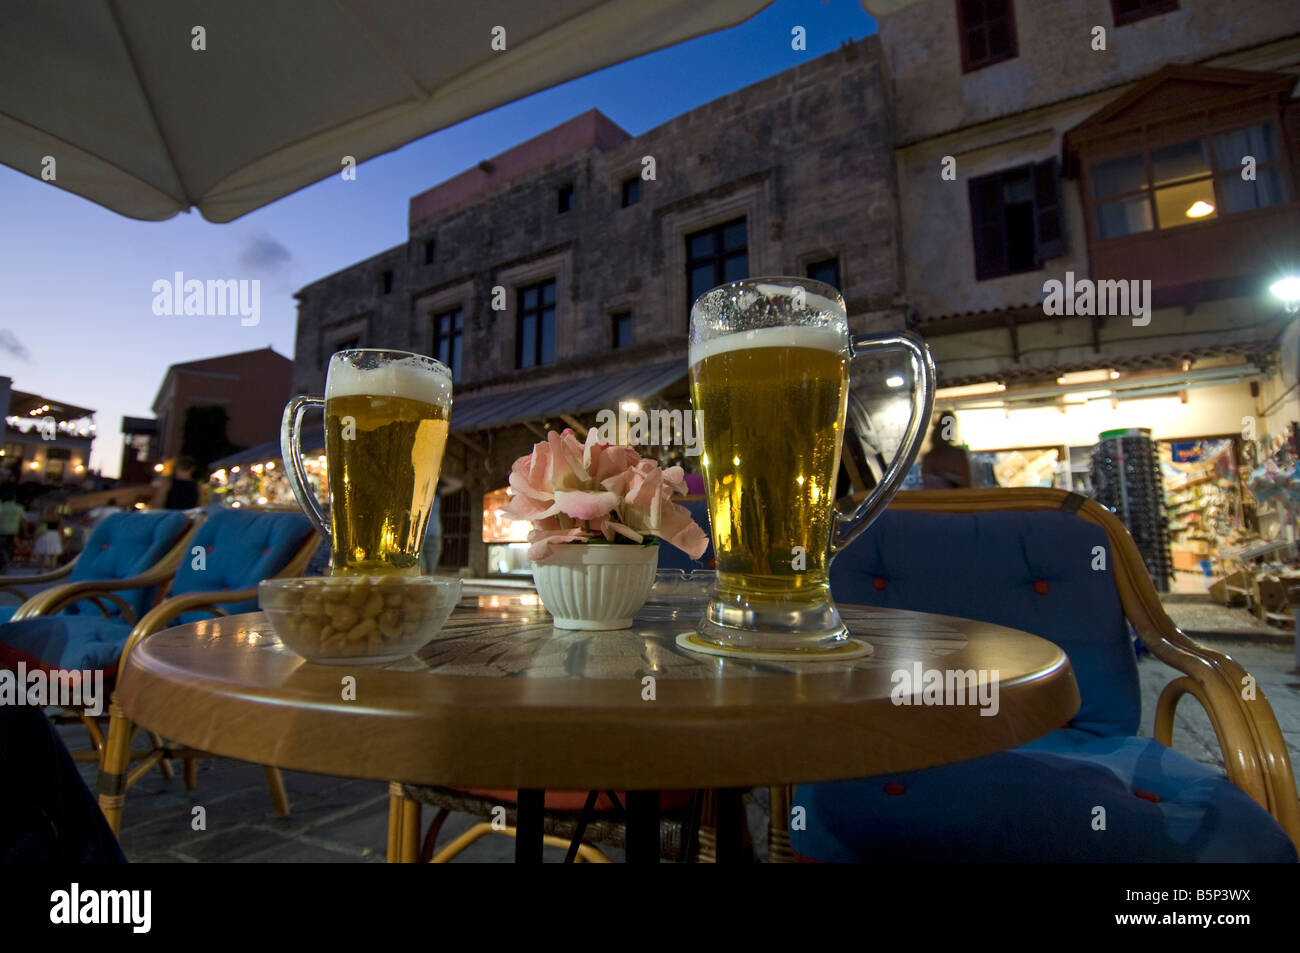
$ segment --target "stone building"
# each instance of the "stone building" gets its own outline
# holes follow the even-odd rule
[[[443,471],[463,481],[462,494],[444,499],[444,565],[462,564],[484,573],[488,556],[478,528],[484,494],[505,486],[511,462],[550,428],[592,426],[596,412],[632,402],[685,408],[689,304],[707,288],[749,275],[782,274],[821,278],[843,290],[854,331],[902,327],[905,317],[893,170],[893,128],[879,41],[873,36],[700,107],[634,138],[598,112],[587,112],[412,198],[406,241],[300,290],[293,384],[296,392],[321,392],[329,354],[346,346],[390,347],[432,354],[451,364],[456,380],[452,432]]]
[[[1300,108],[1294,99],[1300,66],[1300,25],[1294,4],[1243,0],[1227,8],[1213,0],[1088,0],[1050,4],[1019,0],[863,0],[877,20],[896,113],[901,242],[910,324],[927,338],[935,354],[947,403],[959,409],[959,434],[977,451],[1076,444],[1084,452],[1101,430],[1142,425],[1169,439],[1234,434],[1250,416],[1261,432],[1277,433],[1300,416],[1296,389],[1297,326],[1269,286],[1287,274],[1300,274],[1300,206],[1297,202]],[[1102,287],[1104,300],[1056,314],[1055,300],[1094,281],[1124,281],[1124,291],[1151,292],[1140,309],[1119,299],[1118,285]]]

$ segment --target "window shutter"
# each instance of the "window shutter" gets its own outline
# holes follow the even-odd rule
[[[1053,158],[1035,164],[1032,171],[1034,200],[1035,250],[1037,260],[1041,262],[1062,256],[1065,252],[1065,239],[1062,221],[1062,206],[1057,159]]]
[[[1000,175],[992,175],[969,182],[969,193],[976,274],[976,280],[982,280],[1006,274],[1008,269],[1006,249],[1004,204],[1002,179]]]

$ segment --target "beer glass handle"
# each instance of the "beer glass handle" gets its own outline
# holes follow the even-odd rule
[[[866,499],[847,515],[836,512],[830,550],[832,556],[842,550],[864,531],[891,500],[905,479],[919,452],[926,422],[932,413],[935,393],[935,369],[928,347],[920,337],[908,331],[856,336],[851,340],[852,357],[883,350],[903,350],[910,355],[916,386],[913,391],[911,415],[900,446],[878,485],[870,492]]]
[[[302,459],[300,446],[302,415],[308,408],[316,406],[324,407],[324,399],[316,397],[298,396],[291,399],[285,409],[282,419],[280,443],[284,467],[291,488],[301,508],[317,530],[327,541],[331,536],[327,521],[311,488]]]

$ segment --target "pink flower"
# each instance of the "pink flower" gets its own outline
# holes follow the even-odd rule
[[[579,444],[572,430],[548,433],[546,442],[536,443],[531,453],[517,459],[512,467],[509,483],[514,493],[504,512],[515,518],[532,522],[529,556],[536,561],[550,557],[553,545],[602,538],[612,542],[619,536],[640,543],[648,536],[659,537],[697,559],[708,546],[708,537],[683,507],[671,501],[671,496],[685,492],[683,469],[675,466],[663,471],[655,461],[644,459],[631,448],[600,442],[598,429],[589,430],[585,444]]]

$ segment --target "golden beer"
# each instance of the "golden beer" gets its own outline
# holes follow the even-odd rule
[[[739,591],[750,602],[777,602],[825,599],[836,480],[839,467],[848,388],[848,356],[844,334],[830,329],[788,326],[767,328],[721,337],[695,345],[691,351],[691,393],[699,431],[720,590]]]
[[[832,558],[864,531],[898,489],[914,459],[933,403],[934,369],[924,342],[909,332],[851,335],[844,299],[834,287],[809,279],[777,276],[747,279],[719,286],[698,297],[692,308],[690,340],[691,394],[701,446],[717,574],[695,632],[679,636],[677,644],[692,650],[751,658],[857,658],[870,653],[871,647],[851,637],[831,598],[829,568]],[[850,514],[835,511],[834,502],[849,396],[849,365],[853,358],[885,351],[905,352],[913,373],[912,411],[896,454],[876,486]]]
[[[333,565],[335,573],[418,572],[420,551],[434,501],[449,425],[449,406],[408,397],[350,393],[336,394],[328,389],[325,404],[326,457],[331,497],[330,523],[333,548]]]

